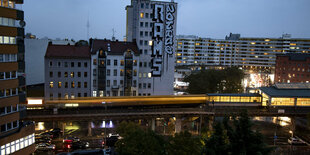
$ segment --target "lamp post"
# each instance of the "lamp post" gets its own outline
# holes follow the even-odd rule
[[[105,123],[104,126],[104,146],[106,146],[106,116],[105,117],[104,122]],[[106,102],[103,102],[101,103],[105,105],[105,115],[108,113],[107,112],[107,106]]]

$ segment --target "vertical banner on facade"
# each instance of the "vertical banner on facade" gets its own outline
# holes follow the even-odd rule
[[[170,55],[174,54],[174,46],[173,48],[174,40],[174,27],[175,15],[174,17],[175,10],[175,6],[172,4],[155,4],[154,6],[153,15],[154,13],[153,19],[154,23],[153,30],[153,36],[152,59],[152,76],[161,76],[161,73],[164,53]]]

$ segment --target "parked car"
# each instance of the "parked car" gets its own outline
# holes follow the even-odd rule
[[[43,143],[47,143],[51,144],[52,141],[53,140],[47,137],[37,136],[35,138],[35,142],[36,144]]]
[[[45,132],[38,134],[43,137],[47,137],[53,139],[53,134],[50,132]]]
[[[80,141],[74,141],[76,142],[72,142],[72,149],[76,150],[79,149],[85,149],[89,147],[89,143],[88,142]]]
[[[54,151],[55,149],[55,145],[53,144],[44,143],[40,143],[36,145],[36,150],[39,151]]]
[[[288,139],[288,143],[291,145],[307,145],[304,141],[300,139],[295,137],[292,137]]]

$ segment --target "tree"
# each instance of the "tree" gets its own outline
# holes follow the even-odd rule
[[[117,152],[122,155],[133,154],[139,155],[150,154],[150,155],[163,154],[165,151],[165,141],[164,141],[162,136],[158,135],[152,131],[150,130],[145,131],[138,126],[138,125],[131,122],[128,123],[123,121],[117,129],[118,134],[119,133],[121,137],[124,137],[122,139],[117,141],[116,144],[116,152]]]
[[[243,91],[242,87],[241,82],[244,77],[244,72],[236,67],[230,67],[232,68],[227,68],[223,70],[218,70],[212,69],[206,70],[202,70],[198,72],[190,74],[190,75],[185,77],[184,80],[185,82],[189,82],[189,85],[187,91],[188,92],[192,94],[216,93],[239,93]]]
[[[214,128],[215,130],[211,137],[209,139],[205,139],[205,146],[206,146],[203,151],[203,154],[210,155],[225,155],[229,153],[229,146],[230,144],[228,135],[227,137],[227,132],[228,131],[224,130],[223,126],[219,121],[215,126]]]
[[[250,120],[246,111],[243,111],[239,117],[233,117],[232,127],[231,124],[226,116],[223,120],[222,123],[218,123],[215,125],[215,129],[211,137],[211,138],[205,140],[205,146],[203,152],[205,154],[211,155],[216,154],[223,155],[230,154],[234,155],[247,154],[254,154],[258,155],[259,154],[263,155],[268,154],[272,151],[273,148],[269,147],[265,144],[263,140],[263,136],[257,131],[254,132],[252,129],[252,123]]]
[[[167,146],[167,152],[168,154],[177,155],[199,155],[201,152],[202,142],[201,144],[200,139],[201,138],[192,136],[188,131],[183,132],[177,133],[174,136],[169,138],[169,142]]]
[[[248,116],[247,111],[243,111],[242,113],[241,111],[240,117],[234,117],[233,123],[234,127],[233,128],[233,132],[230,138],[231,146],[231,153],[236,155],[243,154],[269,154],[272,150],[272,148],[266,146],[268,145],[263,142],[263,136],[257,131],[254,132],[252,129],[252,125],[253,125]]]

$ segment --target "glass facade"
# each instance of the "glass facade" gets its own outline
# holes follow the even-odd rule
[[[292,98],[287,98],[273,97],[275,98],[271,98],[271,106],[275,105],[280,106],[294,106],[294,100],[296,99]]]
[[[13,153],[31,145],[35,143],[35,138],[34,134],[32,134],[27,136],[14,141],[1,146],[1,148],[0,155],[7,155]]]
[[[297,106],[310,106],[310,98],[297,98]]]
[[[259,96],[209,96],[209,101],[211,102],[215,101],[213,102],[219,102],[236,103],[249,102],[253,102],[253,103],[257,102],[261,102],[261,97]]]

